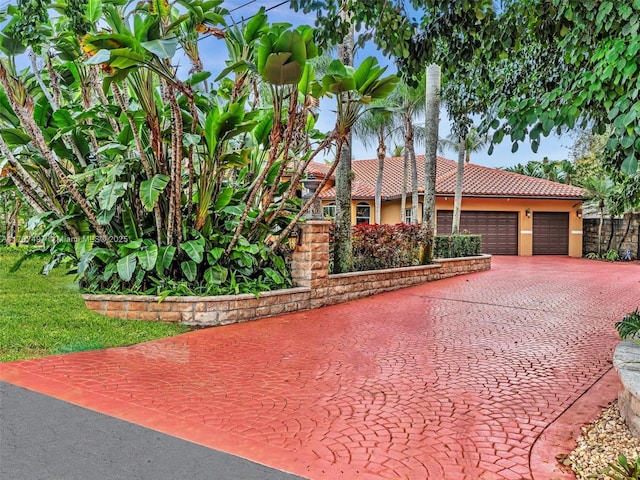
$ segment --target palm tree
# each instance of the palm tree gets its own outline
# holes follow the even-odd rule
[[[547,180],[554,181],[558,181],[558,166],[556,161],[550,161],[548,157],[544,157],[540,165],[543,174],[543,178]]]
[[[399,115],[399,125],[398,132],[403,132],[404,152],[403,184],[401,200],[401,220],[405,215],[408,173],[411,169],[412,199],[412,212],[411,217],[415,225],[417,223],[419,198],[418,193],[419,188],[418,183],[417,167],[415,151],[415,147],[416,141],[423,142],[425,136],[420,134],[416,135],[415,128],[414,119],[425,111],[426,77],[423,76],[416,87],[411,87],[404,82],[400,84],[390,98],[390,102],[394,104],[398,109]]]
[[[439,65],[433,64],[426,68],[426,77],[425,127],[425,168],[422,232],[425,243],[420,264],[428,264],[433,257],[433,242],[435,230],[436,215],[435,200],[436,169],[438,134],[441,80],[441,71]]]
[[[517,165],[508,167],[503,167],[502,170],[510,172],[528,176],[538,178],[543,178],[543,173],[541,169],[541,164],[537,161],[530,161],[525,164],[518,163]]]
[[[486,135],[481,135],[475,127],[471,127],[465,139],[463,152],[464,154],[464,162],[469,163],[471,158],[471,154],[481,151],[489,142],[489,137]],[[453,134],[449,134],[447,137],[439,139],[439,150],[442,152],[449,149],[459,153],[461,144],[457,137]],[[503,170],[514,171],[510,169],[519,167],[507,167]]]
[[[614,190],[614,183],[610,177],[602,176],[596,177],[589,177],[585,179],[583,187],[586,191],[586,196],[587,200],[584,205],[597,206],[599,213],[598,240],[598,255],[601,255],[601,242],[602,230],[604,219],[605,209],[607,208]]]
[[[577,172],[577,168],[573,161],[565,159],[557,162],[558,166],[558,180],[568,185],[572,185],[572,182]]]
[[[354,126],[353,133],[362,140],[365,147],[370,147],[370,140],[377,141],[377,147],[378,171],[375,190],[375,223],[379,225],[381,222],[381,198],[384,166],[384,162],[387,152],[387,140],[393,135],[396,130],[391,113],[388,100],[374,101],[371,109],[361,116]]]
[[[444,139],[440,139],[439,144],[441,151],[447,148],[454,150],[458,153],[458,157],[455,192],[454,199],[454,206],[452,224],[452,234],[455,235],[459,234],[461,209],[462,194],[464,167],[464,163],[470,163],[471,153],[475,153],[482,150],[489,141],[488,135],[480,135],[476,129],[472,127],[463,138],[458,138],[452,133]]]
[[[340,152],[335,178],[336,200],[336,211],[334,237],[334,273],[343,273],[352,271],[353,260],[351,226],[351,179],[352,171],[351,162],[352,158],[351,139],[351,132],[349,132]],[[348,33],[338,47],[338,57],[345,66],[353,66],[355,45],[354,36],[354,25],[350,24]],[[350,17],[347,2],[342,2],[340,14],[342,19],[348,21]],[[348,93],[343,93],[341,99],[344,104],[349,102]]]
[[[530,161],[525,164],[519,164],[509,167],[504,167],[503,170],[537,178],[542,178],[548,180],[567,184],[571,186],[578,171],[576,164],[569,160],[551,161],[546,157],[541,161]]]

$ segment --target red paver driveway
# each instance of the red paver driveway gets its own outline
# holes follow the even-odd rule
[[[532,479],[528,456],[538,435],[608,370],[616,338],[613,323],[640,304],[640,266],[555,257],[495,257],[491,271],[462,276],[331,307],[248,323],[199,331],[131,347],[79,353],[1,365],[0,379],[290,472],[314,479],[350,478],[443,479]]]

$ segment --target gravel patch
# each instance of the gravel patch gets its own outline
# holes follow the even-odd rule
[[[624,454],[630,462],[640,456],[640,439],[633,437],[630,432],[620,414],[616,400],[608,408],[604,409],[600,417],[591,424],[582,428],[582,434],[578,437],[576,448],[569,456],[568,460],[576,475],[577,480],[606,480],[611,478],[601,473],[612,462],[616,462],[619,455]]]

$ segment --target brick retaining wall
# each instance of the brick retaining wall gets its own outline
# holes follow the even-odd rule
[[[302,223],[302,244],[297,247],[292,259],[292,278],[296,288],[261,293],[258,299],[252,294],[204,297],[167,297],[162,301],[156,296],[120,295],[84,295],[85,303],[90,309],[110,317],[168,322],[179,322],[191,325],[208,326],[223,325],[340,303],[384,292],[463,274],[491,269],[491,255],[451,259],[440,259],[432,265],[400,268],[386,270],[329,275],[329,223],[322,221]]]

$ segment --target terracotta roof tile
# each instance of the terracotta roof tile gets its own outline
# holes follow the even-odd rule
[[[584,194],[583,189],[574,186],[518,174],[498,169],[485,167],[470,163],[464,165],[463,186],[463,194],[470,196],[492,196],[562,198],[582,198]],[[440,194],[455,194],[456,173],[454,169],[453,174],[438,179],[436,191]]]
[[[326,164],[323,164],[315,162],[311,162],[308,166],[306,170],[309,173],[316,175],[324,176],[329,171],[331,166]],[[335,177],[334,176],[333,174],[331,178]]]
[[[583,190],[577,187],[469,163],[464,165],[463,194],[467,196],[523,198],[562,198],[581,199],[584,194]],[[378,166],[377,159],[352,161],[352,167],[355,174],[355,180],[353,184],[353,198],[374,198]],[[404,159],[401,157],[385,158],[384,163],[382,197],[387,198],[397,198],[401,197]],[[437,157],[436,192],[440,195],[453,195],[455,190],[457,164],[453,160]],[[418,170],[418,191],[424,192],[424,155],[418,155],[416,159]],[[309,166],[315,174],[326,174],[330,166],[315,163]],[[335,188],[330,188],[322,193],[321,197],[326,199],[335,198]],[[409,175],[407,191],[411,193],[411,175]]]
[[[375,187],[370,186],[366,183],[356,180],[352,181],[352,199],[370,199],[375,197]],[[320,197],[323,199],[331,199],[335,198],[335,187],[332,187],[321,192]]]

